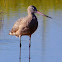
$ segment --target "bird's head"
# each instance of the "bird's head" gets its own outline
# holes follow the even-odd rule
[[[29,6],[27,10],[31,12],[32,13],[36,13],[37,12],[37,8],[36,7],[31,5],[32,6]]]
[[[28,10],[28,13],[37,13],[44,16],[52,19],[51,17],[44,14],[38,11],[36,7],[32,5],[30,6],[29,6],[27,10]]]

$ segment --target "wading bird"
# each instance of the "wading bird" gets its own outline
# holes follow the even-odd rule
[[[27,8],[28,14],[26,17],[21,18],[17,20],[13,26],[11,32],[10,30],[9,35],[14,35],[20,38],[20,48],[21,46],[21,36],[24,35],[28,35],[30,37],[29,44],[29,48],[31,45],[31,36],[36,30],[38,26],[37,16],[36,18],[35,13],[37,13],[41,15],[45,16],[49,18],[52,18],[38,11],[36,7],[31,5],[32,6],[30,6]]]

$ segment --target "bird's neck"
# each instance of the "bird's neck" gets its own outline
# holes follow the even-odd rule
[[[36,14],[30,12],[29,10],[28,12],[28,16],[32,16]]]

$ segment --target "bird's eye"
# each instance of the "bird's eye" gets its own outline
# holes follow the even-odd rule
[[[35,9],[33,8],[32,8],[33,10]]]

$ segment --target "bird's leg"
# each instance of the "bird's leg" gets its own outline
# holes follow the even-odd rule
[[[19,35],[20,41],[20,48],[21,46],[21,35]]]
[[[19,35],[20,41],[20,58],[19,56],[20,62],[21,62],[21,35]]]
[[[30,53],[31,41],[31,36],[30,34],[29,45],[29,62],[30,62]]]
[[[21,48],[20,46],[20,51],[19,62],[21,62]]]
[[[29,47],[31,47],[31,34],[30,36],[29,43]]]

